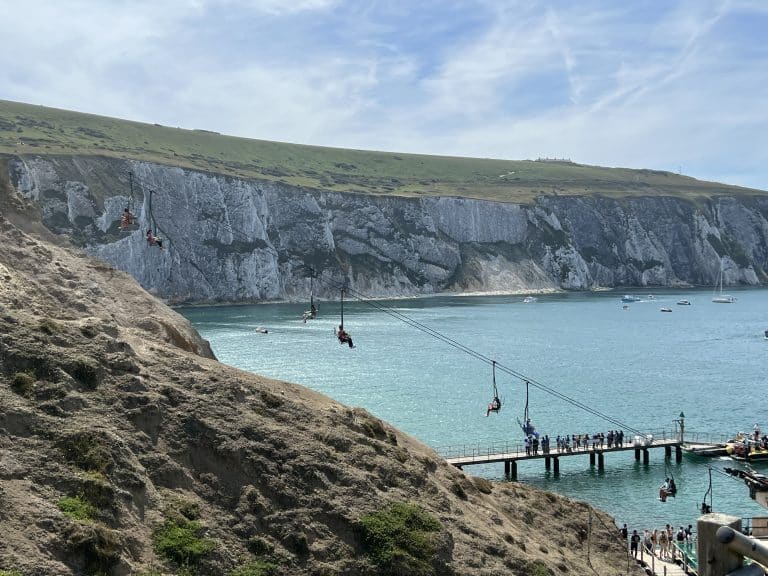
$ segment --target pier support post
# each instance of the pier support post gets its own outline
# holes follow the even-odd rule
[[[545,459],[545,470],[549,471],[551,468],[551,458],[548,456],[546,456]]]
[[[598,470],[603,470],[604,468],[604,456],[603,452],[599,452],[598,455]]]
[[[590,452],[589,456],[590,458],[590,466],[593,467],[594,467],[595,463],[595,454],[594,452]]]
[[[648,464],[649,462],[649,452],[647,448],[643,448],[643,462],[644,464]]]
[[[557,457],[553,457],[553,472],[555,475],[559,475],[559,458]]]
[[[682,447],[680,446],[676,446],[675,459],[678,464],[682,461],[683,455]]]
[[[517,469],[516,462],[512,460],[504,460],[504,468],[505,478],[508,480],[517,480]]]
[[[670,459],[671,457],[671,446],[666,446],[664,447],[665,453],[665,459]]]
[[[634,452],[636,461],[640,461],[640,450],[639,448],[635,448]]]

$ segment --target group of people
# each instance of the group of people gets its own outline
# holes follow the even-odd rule
[[[534,432],[534,433],[527,435],[524,440],[526,455],[530,456],[533,455],[538,455],[540,449],[543,454],[550,454],[550,440],[548,434],[540,438],[538,433]]]
[[[581,434],[568,435],[564,437],[558,435],[556,439],[557,452],[571,452],[575,450],[601,449],[607,444],[607,448],[619,447],[623,447],[624,437],[624,433],[621,429],[616,431],[610,430],[607,435],[602,432],[591,435],[587,433]]]
[[[675,542],[679,547],[692,543],[694,538],[692,524],[685,528],[681,525],[676,532],[672,524],[666,524],[665,528],[651,530],[646,528],[641,536],[635,529],[630,536],[626,523],[619,531],[621,539],[629,542],[630,553],[637,558],[641,542],[646,553],[657,555],[661,560],[674,560],[676,553]]]

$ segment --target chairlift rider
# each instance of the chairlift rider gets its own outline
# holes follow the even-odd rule
[[[304,323],[308,320],[315,319],[317,315],[317,309],[315,305],[311,303],[310,309],[309,311],[305,311],[303,314],[302,318]]]
[[[497,413],[500,411],[502,404],[501,400],[500,400],[497,388],[495,376],[495,370],[496,362],[495,359],[492,363],[492,371],[493,393],[494,395],[492,401],[488,404],[486,414],[487,418],[491,412]]]
[[[164,241],[160,238],[159,238],[154,235],[151,229],[148,229],[146,233],[146,239],[149,246],[158,246],[162,251],[163,249],[162,243]]]
[[[487,409],[486,416],[489,416],[490,412],[498,413],[501,408],[501,401],[498,396],[494,396],[493,400],[488,405]]]
[[[343,325],[339,325],[337,332],[336,330],[336,335],[341,345],[342,344],[347,343],[350,349],[354,347],[354,345],[351,336],[344,330]]]
[[[134,215],[131,212],[127,206],[122,213],[119,226],[121,230],[125,231],[130,229],[133,226],[135,219]]]

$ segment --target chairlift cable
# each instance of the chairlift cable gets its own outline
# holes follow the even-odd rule
[[[383,305],[352,288],[345,289],[358,300],[391,316],[449,345],[482,362],[493,364],[493,360],[484,354],[467,346],[444,334],[414,319],[399,311]],[[580,401],[568,396],[549,386],[500,363],[496,362],[498,369],[507,374],[537,388],[593,415],[638,435],[645,436],[645,433],[619,420],[589,406]],[[329,286],[338,289],[339,283],[330,280],[325,282]]]

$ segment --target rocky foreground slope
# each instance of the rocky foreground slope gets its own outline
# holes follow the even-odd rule
[[[610,517],[581,503],[515,483],[493,484],[446,465],[432,450],[358,408],[350,408],[301,387],[256,376],[217,363],[208,346],[185,320],[145,292],[130,276],[84,254],[20,230],[34,225],[21,213],[25,202],[7,196],[0,204],[0,570],[27,576],[91,574],[126,575],[190,574],[243,576],[265,574],[318,575],[413,574],[614,575],[635,573]]]

